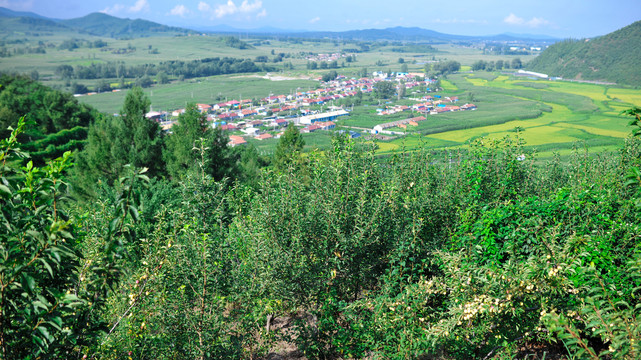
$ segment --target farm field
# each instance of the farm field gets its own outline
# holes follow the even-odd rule
[[[638,104],[641,91],[633,89],[616,88],[600,85],[572,83],[558,81],[530,80],[525,81],[510,76],[494,74],[489,81],[486,73],[479,77],[474,74],[457,74],[449,76],[450,82],[457,88],[448,87],[449,92],[458,94],[463,100],[467,95],[476,98],[479,109],[472,112],[446,113],[450,120],[462,122],[477,125],[473,127],[428,134],[428,142],[435,139],[449,142],[449,146],[460,147],[481,136],[491,139],[498,139],[508,136],[513,136],[517,130],[528,147],[536,148],[542,157],[551,156],[554,151],[567,155],[573,148],[586,146],[594,152],[612,150],[621,145],[630,132],[628,125],[629,119],[620,115],[620,111]],[[496,112],[495,121],[501,117],[497,108],[515,106],[505,116],[513,116],[512,120],[491,124],[492,115],[485,117],[481,109],[489,107],[489,112]],[[425,133],[441,125],[442,114],[428,117],[428,121],[420,124],[419,131]],[[528,107],[519,107],[517,101],[531,106],[531,110],[539,108],[541,114],[527,119],[517,119],[518,115],[525,115]],[[391,142],[392,145],[404,144],[409,147],[414,141],[399,138]],[[500,104],[491,104],[487,100],[492,98],[501,99]]]
[[[187,103],[215,103],[235,99],[259,98],[266,97],[270,94],[289,94],[300,89],[313,89],[318,85],[318,81],[304,80],[289,80],[275,81],[263,78],[257,75],[236,75],[218,76],[187,80],[183,82],[175,82],[170,84],[144,89],[145,94],[150,98],[152,108],[156,111],[165,110],[173,110],[185,107]],[[116,113],[120,111],[127,91],[114,92],[80,96],[79,100],[105,112]]]

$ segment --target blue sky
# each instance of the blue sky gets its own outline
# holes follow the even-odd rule
[[[471,0],[446,1],[420,0],[398,0],[394,1],[364,0],[157,0],[0,0],[0,6],[19,11],[30,11],[50,17],[63,19],[83,16],[92,12],[104,12],[115,16],[127,18],[140,18],[170,25],[184,26],[188,25],[203,26],[227,25],[239,28],[250,29],[268,26],[285,29],[319,30],[340,31],[353,29],[382,28],[397,26],[414,26],[446,33],[464,35],[490,35],[508,32],[526,34],[542,34],[565,38],[581,38],[607,34],[641,19],[641,1],[637,0],[493,0],[489,1]]]

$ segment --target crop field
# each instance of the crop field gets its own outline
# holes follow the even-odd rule
[[[460,94],[472,93],[478,100],[479,109],[472,112],[447,114],[452,122],[458,120],[471,126],[467,129],[460,129],[429,134],[431,138],[445,140],[460,146],[481,136],[493,139],[511,136],[519,129],[519,137],[526,141],[528,146],[543,150],[540,156],[550,156],[553,150],[566,153],[580,143],[585,142],[594,151],[610,150],[621,144],[630,131],[627,125],[629,119],[620,115],[620,111],[639,103],[641,94],[640,90],[613,88],[601,85],[535,80],[522,80],[505,76],[491,78],[474,74],[450,75],[451,82],[456,85]],[[516,116],[524,112],[526,107],[518,106],[516,102],[520,101],[531,105],[532,110],[539,106],[540,114],[529,119],[506,121],[499,124],[490,124],[491,119],[498,120],[502,114],[485,101],[495,97],[500,104],[497,108],[515,106],[506,113]],[[430,118],[419,127],[421,131],[443,127],[442,113]],[[484,117],[479,110],[483,108],[497,116]]]
[[[210,104],[240,98],[246,99],[267,97],[271,94],[289,94],[301,89],[315,88],[319,82],[307,80],[289,80],[275,81],[263,78],[256,75],[232,75],[228,76],[217,76],[188,80],[145,89],[144,91],[151,101],[151,105],[154,110],[173,110],[185,107],[187,103],[206,103]],[[126,93],[125,91],[81,96],[79,100],[108,113],[118,112],[122,106]]]

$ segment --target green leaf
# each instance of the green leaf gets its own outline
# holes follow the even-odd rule
[[[121,221],[120,217],[116,217],[116,218],[112,220],[109,226],[109,231],[110,233],[114,233],[119,225],[120,225]]]
[[[42,326],[38,326],[37,330],[42,334],[47,341],[51,343],[54,339],[52,335],[51,335],[46,327]]]
[[[53,271],[51,267],[45,259],[41,258],[37,259],[42,263],[45,268],[49,273],[52,278],[53,278]]]
[[[42,302],[38,300],[35,301],[31,303],[34,307],[35,308],[41,308],[46,311],[48,310],[48,307]]]
[[[23,273],[22,276],[22,281],[21,283],[24,290],[25,288],[28,292],[32,293],[34,291],[35,285],[35,281],[32,277],[28,275]]]
[[[135,222],[139,221],[139,215],[138,211],[134,206],[130,205],[128,205],[130,214],[134,220]]]
[[[8,187],[4,185],[0,184],[0,194],[3,198],[7,198],[7,199],[12,197],[12,193],[9,187]]]

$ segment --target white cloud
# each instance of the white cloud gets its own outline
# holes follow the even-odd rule
[[[206,3],[201,1],[198,5],[198,10],[202,12],[209,12],[211,9],[210,5]]]
[[[233,15],[249,15],[255,13],[257,18],[266,16],[267,13],[263,6],[262,0],[255,0],[253,3],[248,0],[243,0],[238,6],[233,0],[229,0],[224,4],[219,4],[214,7],[202,1],[198,5],[198,10],[210,14],[212,18],[221,18]]]
[[[522,25],[525,21],[524,19],[519,17],[512,13],[510,13],[504,20],[505,23],[513,25]]]
[[[524,18],[519,17],[512,13],[510,13],[504,20],[504,22],[511,25],[524,26],[534,28],[547,25],[550,25],[550,22],[546,19],[534,17],[531,19],[526,21]]]
[[[143,11],[148,11],[149,9],[149,5],[147,1],[148,0],[138,0],[133,6],[129,7],[128,11],[134,13],[135,13]]]
[[[170,10],[169,14],[172,15],[183,17],[189,13],[190,13],[189,9],[184,5],[180,4],[182,5],[177,5],[171,10]]]
[[[216,17],[220,18],[225,16],[234,14],[238,12],[239,10],[238,8],[232,0],[228,0],[227,4],[223,5],[218,5],[215,9],[214,11],[216,15]]]
[[[321,18],[317,16],[317,17],[310,19],[309,22],[311,24],[313,24],[319,21],[320,19]]]
[[[118,14],[120,12],[125,8],[122,4],[114,4],[113,6],[109,7],[106,8],[100,11],[100,12],[112,15]]]
[[[547,25],[551,24],[550,23],[550,22],[542,18],[537,18],[535,17],[528,21],[528,26],[533,27],[537,27]]]

